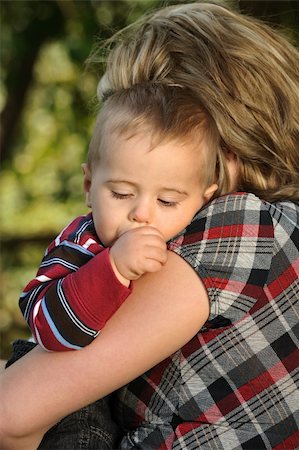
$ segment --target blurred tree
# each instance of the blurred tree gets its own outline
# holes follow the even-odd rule
[[[299,4],[298,0],[274,0],[276,1],[262,0],[255,1],[253,0],[239,0],[239,7],[241,11],[249,14],[255,17],[266,20],[269,23],[282,26],[291,28],[294,34],[297,34],[298,39],[299,25]]]
[[[0,142],[2,159],[7,159],[10,155],[9,151],[12,146],[16,128],[19,123],[25,100],[28,89],[33,77],[33,69],[40,49],[46,40],[52,38],[57,37],[61,34],[63,27],[63,18],[61,11],[56,2],[33,3],[24,1],[16,2],[10,2],[6,1],[1,4],[1,12],[4,46],[3,51],[4,83],[6,87],[6,101],[5,106],[1,114],[1,137]]]
[[[1,152],[3,161],[13,158],[13,147],[16,142],[15,136],[21,117],[27,94],[31,84],[34,80],[34,68],[38,58],[40,50],[49,42],[56,40],[64,41],[69,57],[75,64],[82,65],[90,50],[93,39],[100,29],[101,37],[104,38],[111,34],[111,28],[117,29],[126,25],[132,8],[138,10],[137,14],[148,8],[151,2],[145,1],[138,5],[141,2],[119,1],[91,1],[59,0],[38,2],[30,0],[23,0],[16,2],[3,0],[1,4],[1,37],[3,78],[2,82],[6,90],[6,99],[1,115]]]

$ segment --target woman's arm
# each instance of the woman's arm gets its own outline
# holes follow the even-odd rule
[[[47,353],[39,349],[35,349],[8,369],[2,376],[0,422],[3,434],[4,450],[29,448],[30,436],[37,436],[63,417],[124,385],[161,361],[181,347],[193,337],[207,319],[209,308],[207,293],[196,273],[183,259],[169,251],[167,264],[160,271],[153,274],[147,274],[137,280],[133,293],[109,321],[97,339],[83,350],[65,353]]]

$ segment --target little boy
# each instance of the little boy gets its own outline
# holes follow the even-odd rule
[[[27,286],[21,296],[20,307],[33,333],[35,341],[47,350],[56,351],[79,349],[89,344],[99,333],[107,321],[130,294],[133,281],[145,273],[158,271],[167,260],[167,242],[187,226],[200,208],[209,201],[217,189],[217,185],[213,184],[216,162],[210,119],[200,105],[196,104],[188,92],[176,87],[154,86],[149,87],[140,85],[111,95],[105,102],[98,118],[89,151],[88,162],[82,166],[84,174],[84,187],[87,205],[92,208],[92,213],[76,219],[64,229],[47,250],[36,277]],[[195,112],[190,119],[190,108]]]

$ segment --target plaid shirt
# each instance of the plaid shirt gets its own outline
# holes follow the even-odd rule
[[[299,208],[292,202],[269,203],[261,201],[253,195],[238,193],[217,198],[199,212],[185,232],[171,242],[169,248],[184,258],[196,271],[205,285],[210,301],[211,309],[209,320],[196,336],[180,350],[119,391],[117,413],[119,422],[128,432],[121,445],[122,449],[221,449],[293,449],[299,446],[298,421],[299,404],[298,383],[298,360],[299,238],[298,222]]]

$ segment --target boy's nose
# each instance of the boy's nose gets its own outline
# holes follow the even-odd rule
[[[139,204],[134,207],[130,212],[129,217],[130,221],[138,223],[146,224],[147,225],[151,223],[152,218],[152,214],[151,210],[150,205],[146,204]]]

